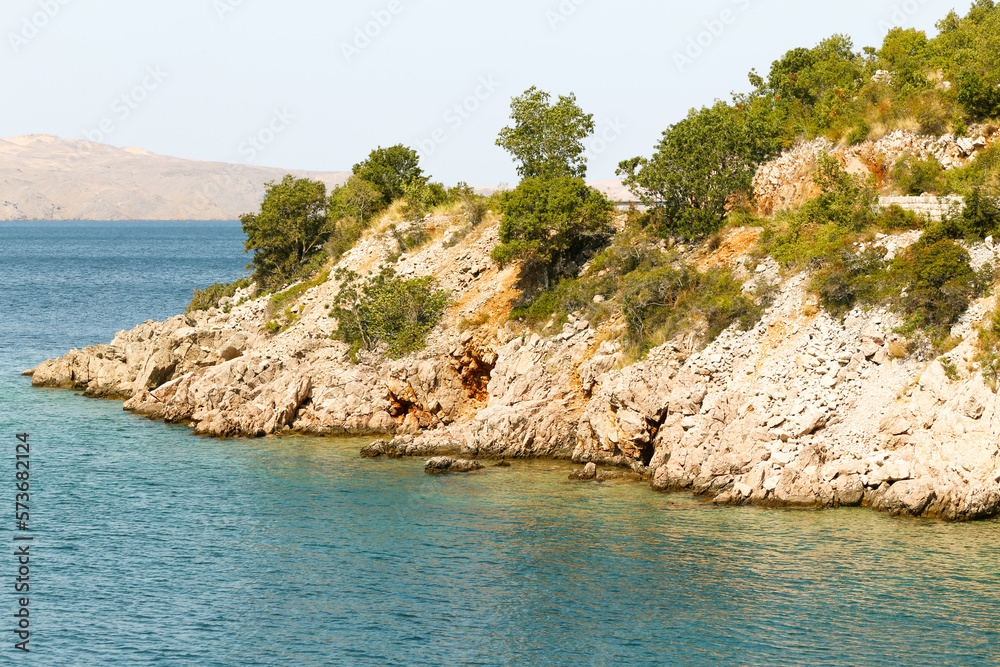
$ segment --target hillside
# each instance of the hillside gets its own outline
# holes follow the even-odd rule
[[[621,277],[648,281],[673,267],[696,267],[703,281],[692,313],[637,361],[629,341],[634,331],[605,275],[584,269],[568,312],[538,323],[510,318],[511,309],[523,301],[517,266],[498,267],[489,256],[499,237],[497,216],[471,227],[461,213],[439,213],[416,224],[387,220],[376,224],[335,266],[369,276],[390,265],[401,277],[433,276],[452,298],[443,320],[428,336],[426,348],[394,360],[375,351],[353,355],[349,345],[332,337],[339,323],[329,315],[342,285],[340,277],[321,277],[281,295],[253,297],[246,289],[215,307],[120,332],[111,343],[74,351],[31,370],[34,385],[71,387],[92,396],[125,400],[127,411],[190,426],[195,433],[216,436],[257,436],[287,433],[385,435],[362,453],[374,457],[457,455],[486,458],[556,457],[605,468],[580,474],[584,479],[645,481],[657,490],[689,490],[723,503],[818,507],[866,505],[892,513],[960,520],[991,516],[1000,511],[999,399],[985,381],[977,356],[977,330],[994,306],[994,297],[978,297],[951,329],[952,345],[945,355],[911,343],[897,331],[904,320],[892,307],[856,305],[842,317],[817,306],[810,275],[761,255],[761,227],[730,227],[711,244],[687,247],[635,236],[625,228],[603,257],[612,257],[616,248],[632,248],[665,265],[645,275],[639,269]],[[744,324],[733,320],[719,334],[706,333],[701,317],[722,285],[751,296],[762,289],[770,295]],[[992,240],[965,244],[974,269],[999,260]],[[881,236],[880,246],[902,256],[921,234],[909,230]],[[402,253],[399,239],[419,228],[426,236],[422,246]]]
[[[0,140],[0,220],[232,220],[259,207],[268,181],[279,181],[287,173],[324,182],[328,188],[345,181],[349,172],[310,172],[191,160],[158,155],[136,148],[118,148],[93,142],[68,140],[46,135],[28,135]]]

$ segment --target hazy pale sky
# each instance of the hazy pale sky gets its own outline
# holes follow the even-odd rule
[[[425,172],[449,185],[462,180],[474,185],[514,184],[518,180],[510,156],[493,144],[499,130],[508,122],[510,100],[533,84],[556,95],[574,92],[583,110],[594,115],[598,135],[591,141],[588,179],[611,179],[620,159],[650,154],[664,129],[684,117],[689,109],[749,88],[746,73],[753,67],[763,74],[787,49],[814,44],[836,32],[851,35],[856,48],[879,45],[890,26],[915,27],[936,35],[935,23],[953,9],[964,15],[972,4],[969,0],[849,0],[813,2],[782,0],[707,0],[703,2],[653,2],[646,0],[521,0],[477,3],[459,0],[366,0],[357,2],[281,0],[4,0],[0,15],[0,69],[6,101],[0,115],[0,136],[42,133],[141,148],[166,155],[288,168],[334,171],[348,170],[374,147],[402,143],[418,149]]]

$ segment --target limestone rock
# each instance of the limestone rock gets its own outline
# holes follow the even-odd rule
[[[597,476],[597,471],[596,464],[590,462],[581,470],[575,471],[568,476],[572,480],[594,480]]]
[[[929,482],[924,480],[905,480],[895,482],[890,486],[885,494],[878,498],[873,507],[886,511],[892,515],[899,515],[920,516],[935,497],[935,490]]]
[[[477,461],[473,461],[462,459],[453,459],[449,457],[435,457],[425,462],[424,467],[425,472],[431,474],[462,473],[471,472],[483,469],[485,467]]]

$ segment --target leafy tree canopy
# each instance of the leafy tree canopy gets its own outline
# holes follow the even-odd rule
[[[593,114],[584,114],[578,105],[574,94],[559,97],[557,102],[551,103],[549,94],[532,86],[520,96],[513,99],[511,105],[511,119],[514,125],[502,129],[495,144],[510,152],[517,164],[517,172],[523,179],[536,178],[575,177],[583,178],[586,173],[586,162],[584,140],[594,132]]]
[[[972,119],[977,120],[1000,115],[1000,6],[992,0],[978,0],[964,18],[952,12],[937,25],[941,33],[929,44],[932,57],[930,64],[940,69],[957,84],[957,100],[964,110]]]
[[[912,29],[905,29],[897,27],[890,30],[884,39],[882,47],[876,52],[878,68],[892,73],[894,83],[898,86],[908,85],[917,89],[926,87],[928,83],[925,73],[929,51],[929,41],[925,32]]]
[[[756,167],[774,151],[774,131],[767,113],[759,113],[749,98],[745,103],[734,107],[718,101],[714,106],[691,111],[687,118],[666,129],[652,159],[639,157],[624,161],[619,166],[618,173],[624,177],[624,183],[648,205],[655,207],[664,231],[691,237],[713,232],[721,226],[727,213],[727,207],[734,199],[748,194]]]
[[[269,182],[259,213],[244,214],[240,218],[246,238],[245,252],[254,252],[252,262],[247,268],[254,268],[253,278],[261,287],[270,288],[292,281],[306,272],[311,262],[322,254],[322,246],[330,232],[325,213],[327,204],[325,184],[307,179],[298,179],[287,174],[280,183]]]
[[[583,252],[600,246],[610,235],[610,216],[614,205],[600,192],[586,185],[582,178],[563,176],[555,178],[527,178],[505,198],[499,235],[500,243],[492,252],[493,259],[502,265],[515,260],[524,260],[528,269],[543,269],[547,289],[548,279],[572,273],[575,267],[574,261]]]
[[[382,196],[381,192],[368,181],[357,175],[352,175],[345,184],[338,186],[330,193],[327,211],[327,218],[334,221],[344,218],[348,218],[354,222],[361,224],[367,224],[371,217],[376,211]]]
[[[400,144],[386,148],[379,147],[371,152],[366,160],[354,165],[353,174],[370,183],[378,189],[381,195],[379,202],[380,206],[387,207],[395,200],[403,196],[408,185],[422,183],[426,180],[419,165],[419,158],[416,151]]]

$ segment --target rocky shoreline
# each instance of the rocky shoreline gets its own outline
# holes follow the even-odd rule
[[[434,240],[395,260],[391,232],[372,233],[342,259],[340,267],[367,273],[392,260],[401,275],[433,275],[453,296],[453,305],[422,351],[396,361],[365,353],[353,364],[345,344],[330,339],[335,324],[327,310],[339,287],[334,279],[305,291],[292,306],[294,321],[278,333],[269,333],[267,297],[148,323],[116,335],[112,343],[75,350],[28,371],[35,386],[72,388],[92,397],[123,400],[126,411],[189,426],[196,434],[221,437],[295,433],[381,436],[362,455],[496,460],[547,457],[611,467],[624,474],[604,476],[649,481],[654,490],[687,490],[723,504],[821,508],[864,505],[891,514],[957,520],[980,519],[1000,514],[1000,404],[975,364],[977,325],[994,307],[994,297],[977,300],[951,332],[960,343],[940,359],[909,351],[894,330],[900,323],[888,312],[855,310],[840,321],[823,312],[806,289],[808,275],[782,276],[773,260],[748,263],[748,254],[759,229],[735,229],[715,249],[690,251],[689,260],[703,265],[726,263],[748,286],[763,280],[776,286],[777,298],[750,331],[728,330],[701,350],[695,331],[655,348],[640,363],[626,364],[619,341],[625,323],[613,319],[598,326],[578,317],[533,333],[507,319],[518,293],[516,268],[499,268],[488,259],[497,237],[496,222],[468,231],[458,219],[436,218],[424,221]],[[975,266],[997,259],[997,247],[983,242],[969,248]],[[917,240],[919,233],[909,232],[879,240],[893,253]]]

